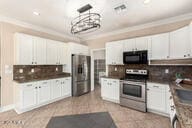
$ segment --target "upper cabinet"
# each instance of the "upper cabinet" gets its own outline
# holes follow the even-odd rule
[[[82,45],[83,44],[71,43],[73,42],[69,43],[69,50],[70,54],[76,54],[81,55],[85,55],[89,56],[90,54],[90,52],[88,46]]]
[[[46,62],[46,40],[41,38],[35,37],[29,35],[21,34],[17,33],[15,36],[15,64],[24,65],[29,65],[40,64],[38,65],[45,64]]]
[[[67,44],[62,42],[45,39],[38,37],[36,37],[20,33],[16,33],[15,36],[15,42],[14,44],[15,50],[14,64],[21,65],[44,65],[48,64],[49,65],[61,64],[63,65],[67,63],[67,55],[68,49]]]
[[[136,51],[143,50],[148,50],[148,44],[150,40],[150,37],[139,37],[141,38],[136,38],[135,45],[135,49]]]
[[[165,33],[163,34],[155,35],[151,37],[151,40],[149,48],[149,52],[151,56],[150,57],[151,60],[165,59],[169,58],[169,33]]]
[[[123,49],[124,43],[121,41],[117,41],[115,42],[107,43],[106,46],[106,64],[110,65],[114,65],[121,64],[119,65],[123,64]]]
[[[126,52],[127,51],[136,51],[147,50],[148,48],[148,44],[150,41],[150,37],[139,37],[141,38],[137,38],[131,39],[123,40],[124,44],[124,49],[122,49]]]
[[[178,59],[187,58],[191,56],[190,53],[191,55],[190,50],[190,28],[191,27],[187,26],[186,27],[179,29],[170,33],[170,58],[174,59]]]

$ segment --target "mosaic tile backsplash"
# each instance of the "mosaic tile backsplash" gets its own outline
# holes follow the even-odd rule
[[[172,81],[176,79],[175,75],[177,74],[175,73],[180,73],[183,78],[191,78],[192,80],[192,66],[158,66],[142,65],[138,64],[140,65],[134,64],[136,65],[109,65],[108,68],[108,75],[111,76],[116,76],[120,78],[123,78],[125,74],[125,69],[145,69],[149,71],[149,80],[154,81]],[[170,72],[166,74],[165,71],[167,68],[169,71]],[[115,68],[117,68],[117,71],[115,71]]]
[[[63,72],[62,65],[14,65],[13,68],[13,78],[14,80],[24,78],[28,79],[26,78],[36,77],[34,78],[42,77],[40,78],[45,77],[52,76],[62,74]]]

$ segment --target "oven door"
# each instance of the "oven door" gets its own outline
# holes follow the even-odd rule
[[[145,102],[146,100],[146,88],[145,83],[141,82],[139,82],[125,81],[121,83],[121,90],[120,88],[121,97],[130,99],[138,101]]]

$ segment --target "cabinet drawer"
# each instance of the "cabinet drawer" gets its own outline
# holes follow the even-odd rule
[[[168,86],[168,85],[156,83],[147,83],[147,88],[149,89],[162,90],[166,90],[166,86]]]
[[[36,84],[34,83],[24,83],[26,84],[21,84],[21,88],[23,89],[34,88]]]

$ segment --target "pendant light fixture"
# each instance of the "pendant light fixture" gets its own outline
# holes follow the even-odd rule
[[[71,23],[71,33],[74,34],[80,34],[87,33],[95,31],[101,27],[100,22],[101,24],[101,18],[100,14],[96,13],[91,13],[91,11],[90,11],[93,7],[89,4],[86,5],[77,10],[79,12],[79,16],[74,19]]]

